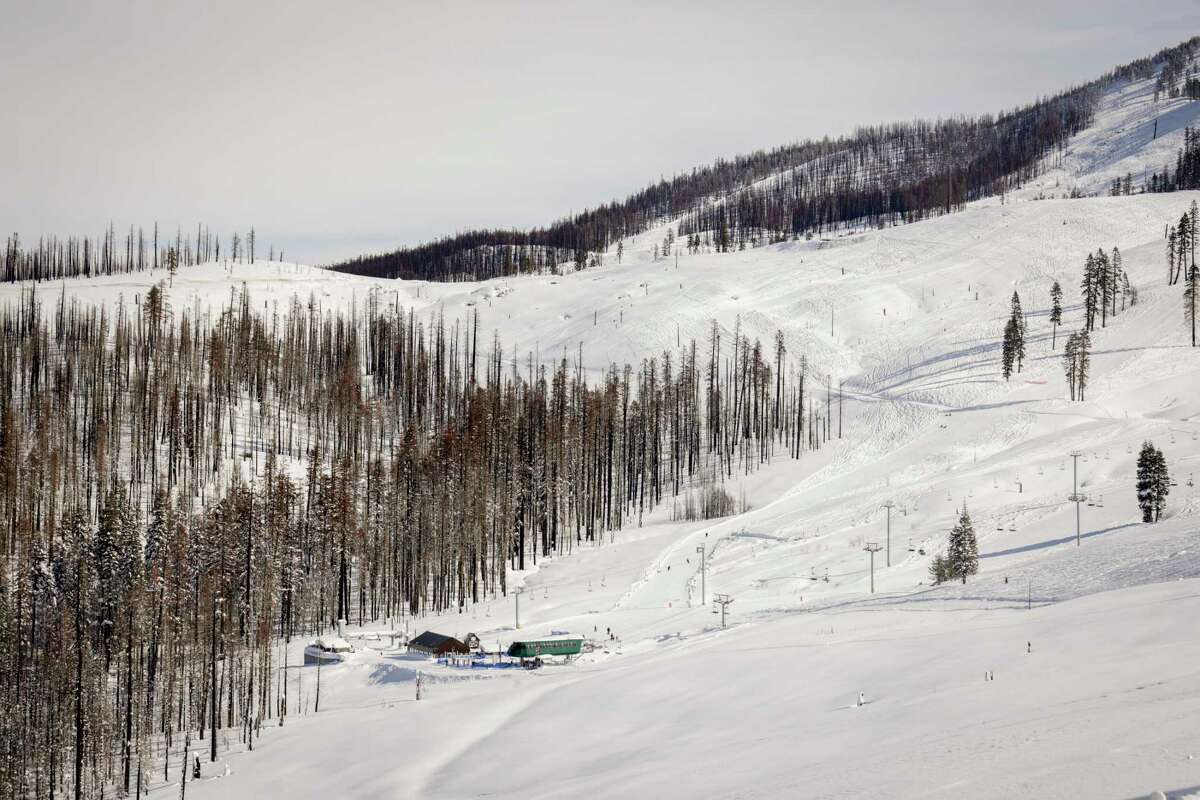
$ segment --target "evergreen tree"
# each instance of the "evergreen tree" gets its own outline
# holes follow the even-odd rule
[[[1057,327],[1061,324],[1062,318],[1062,289],[1057,279],[1053,284],[1050,291],[1051,306],[1049,319],[1052,324],[1052,350],[1056,348],[1056,337]]]
[[[1094,259],[1096,276],[1096,293],[1101,321],[1101,328],[1106,327],[1108,309],[1113,293],[1111,275],[1111,265],[1108,257],[1103,249],[1099,249]]]
[[[1068,383],[1071,401],[1075,401],[1078,373],[1078,353],[1079,333],[1071,333],[1066,342],[1064,352],[1064,370]]]
[[[1083,401],[1086,387],[1090,372],[1090,335],[1085,328],[1079,332],[1077,341],[1076,356],[1077,363],[1076,370],[1076,379],[1078,400]]]
[[[1188,266],[1195,266],[1195,253],[1196,241],[1198,234],[1200,222],[1200,207],[1195,199],[1193,200],[1189,210],[1189,225],[1190,237],[1189,241]]]
[[[1169,493],[1169,477],[1165,456],[1149,441],[1145,441],[1141,449],[1137,463],[1136,489],[1139,506],[1142,510],[1143,522],[1154,522],[1159,520],[1165,507],[1166,498]]]
[[[1178,234],[1175,226],[1170,226],[1166,240],[1166,250],[1167,274],[1168,284],[1172,284],[1174,271],[1177,258],[1178,242]]]
[[[1188,262],[1189,254],[1194,253],[1194,242],[1196,231],[1193,225],[1193,219],[1190,213],[1185,212],[1181,217],[1176,229],[1175,258],[1170,281],[1172,285],[1178,282],[1185,266]]]
[[[1191,344],[1194,348],[1197,342],[1196,335],[1197,313],[1200,308],[1200,270],[1194,264],[1187,268],[1184,295],[1184,309],[1185,323],[1190,326]]]
[[[965,502],[958,521],[950,533],[947,556],[946,556],[950,577],[960,578],[965,585],[968,576],[978,574],[978,550],[976,536]]]
[[[1123,268],[1122,257],[1118,247],[1114,246],[1111,258],[1111,272],[1110,291],[1111,315],[1115,317],[1117,314],[1117,305],[1116,300],[1117,296],[1123,294],[1123,285],[1126,280]]]
[[[1002,343],[1002,374],[1006,381],[1010,379],[1013,370],[1014,362],[1017,358],[1018,342],[1020,338],[1019,324],[1011,316],[1007,321],[1005,326]]]
[[[1099,285],[1096,260],[1093,255],[1089,254],[1086,260],[1080,287],[1085,319],[1085,330],[1093,330],[1099,295]]]
[[[949,562],[946,558],[941,555],[936,555],[931,563],[929,573],[931,579],[935,585],[946,582],[952,578]]]
[[[1026,323],[1018,293],[1014,290],[1011,300],[1011,321],[1013,325],[1013,354],[1015,358],[1018,373],[1022,370],[1025,353],[1025,345]]]

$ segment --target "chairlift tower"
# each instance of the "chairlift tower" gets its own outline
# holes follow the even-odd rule
[[[890,500],[881,505],[887,511],[886,534],[886,539],[887,543],[886,550],[886,566],[890,567],[890,555],[891,551],[890,544],[890,517],[891,511],[895,504],[892,500]]]
[[[1078,458],[1083,455],[1081,451],[1075,450],[1069,454],[1073,459],[1073,491],[1068,500],[1075,503],[1076,507],[1076,540],[1077,546],[1080,546],[1081,540],[1081,516],[1080,504],[1086,501],[1086,495],[1078,493],[1078,485],[1077,472]]]
[[[714,596],[714,603],[720,605],[721,611],[721,626],[723,630],[726,626],[726,608],[733,602],[733,598],[730,595],[722,593],[716,593]]]
[[[867,542],[864,547],[864,550],[870,554],[871,593],[874,594],[875,590],[874,583],[874,554],[882,549],[880,544],[876,542]]]
[[[706,554],[705,547],[703,545],[696,547],[696,551],[700,556],[700,567],[702,583],[702,590],[701,605],[706,604]]]

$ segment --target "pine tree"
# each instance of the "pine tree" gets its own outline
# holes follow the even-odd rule
[[[965,585],[968,576],[978,574],[978,550],[976,536],[965,502],[958,522],[950,532],[947,557],[949,572],[951,577],[960,578]]]
[[[1071,401],[1076,400],[1076,390],[1078,374],[1078,352],[1079,334],[1071,332],[1066,342],[1064,352],[1064,370],[1068,383]]]
[[[1076,379],[1078,400],[1083,401],[1086,387],[1090,372],[1090,335],[1085,328],[1079,332],[1076,351]]]
[[[1166,499],[1169,494],[1170,482],[1168,468],[1165,456],[1162,451],[1156,448],[1154,463],[1155,482],[1153,495],[1155,516],[1155,521],[1159,520],[1166,507]]]
[[[1025,345],[1026,323],[1018,293],[1014,290],[1011,300],[1011,321],[1013,325],[1014,336],[1013,341],[1013,353],[1015,357],[1018,372],[1022,371],[1025,352]]]
[[[1088,254],[1085,264],[1082,281],[1080,286],[1085,318],[1085,329],[1090,330],[1094,329],[1094,324],[1098,299],[1098,290],[1097,265],[1094,255]]]
[[[931,562],[929,571],[930,577],[935,585],[943,583],[949,580],[953,577],[950,570],[949,561],[941,555],[936,555]]]
[[[1184,309],[1185,323],[1190,326],[1191,344],[1195,348],[1197,341],[1196,335],[1197,313],[1200,308],[1200,271],[1194,263],[1187,269],[1184,296]]]
[[[1171,274],[1170,284],[1173,285],[1178,282],[1185,266],[1188,262],[1189,254],[1194,252],[1194,242],[1196,233],[1190,213],[1184,212],[1176,228],[1175,259]]]
[[[177,273],[179,264],[178,252],[173,248],[168,248],[166,255],[166,264],[170,279],[170,285],[173,286],[173,280]]]
[[[1172,284],[1174,271],[1177,258],[1178,240],[1178,233],[1175,227],[1171,226],[1169,229],[1166,241],[1166,252],[1167,272],[1168,284]]]
[[[1158,521],[1165,507],[1166,498],[1169,493],[1169,478],[1165,456],[1149,441],[1145,441],[1139,454],[1137,465],[1136,489],[1139,507],[1141,508],[1143,521],[1147,523]]]
[[[1189,246],[1189,266],[1195,266],[1195,253],[1196,241],[1200,224],[1200,206],[1195,199],[1193,200],[1190,207],[1189,214],[1189,229],[1190,233]]]
[[[1106,326],[1109,305],[1113,294],[1111,276],[1111,265],[1107,255],[1103,249],[1099,249],[1095,257],[1096,275],[1096,289],[1097,303],[1099,307],[1102,328]]]
[[[1057,327],[1061,324],[1062,318],[1062,289],[1058,281],[1054,281],[1050,291],[1051,304],[1050,315],[1049,319],[1052,324],[1052,350],[1056,348],[1056,337]]]
[[[1010,379],[1017,356],[1018,342],[1020,335],[1019,326],[1014,318],[1010,317],[1007,321],[1005,326],[1002,343],[1002,374],[1006,381]]]
[[[1122,257],[1118,247],[1114,246],[1111,258],[1111,280],[1110,284],[1111,290],[1111,314],[1114,318],[1117,314],[1117,305],[1116,300],[1117,296],[1123,294],[1123,283],[1127,280],[1124,274]]]

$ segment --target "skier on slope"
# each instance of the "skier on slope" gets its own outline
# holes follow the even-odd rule
[[[860,707],[865,704],[865,692],[860,691],[858,695],[858,700],[857,705]]]

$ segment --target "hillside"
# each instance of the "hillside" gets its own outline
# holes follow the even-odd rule
[[[366,254],[332,266],[337,271],[376,277],[460,281],[557,270],[560,264],[578,269],[599,264],[621,240],[672,221],[686,237],[689,253],[699,246],[726,251],[764,240],[773,242],[825,233],[856,225],[910,222],[960,209],[964,203],[1021,189],[1060,158],[1067,141],[1091,126],[1123,134],[1110,117],[1096,124],[1096,114],[1129,84],[1154,86],[1152,113],[1168,112],[1164,134],[1174,127],[1169,99],[1193,94],[1183,90],[1193,72],[1198,39],[1192,39],[1156,54],[1118,67],[1088,83],[995,115],[873,125],[832,139],[807,140],[720,161],[663,180],[627,197],[532,230],[474,230],[387,253]],[[682,246],[667,242],[663,247],[678,251]],[[1139,187],[1148,175],[1139,174]]]
[[[546,563],[521,579],[523,630],[616,631],[621,648],[565,670],[463,683],[457,670],[420,665],[433,681],[427,703],[411,704],[414,668],[385,654],[328,674],[321,714],[266,736],[253,755],[231,757],[232,777],[192,787],[195,794],[318,796],[345,786],[365,795],[472,796],[651,793],[682,787],[699,796],[724,796],[752,774],[762,796],[820,786],[831,796],[903,795],[1005,797],[1032,791],[1051,796],[1125,796],[1195,785],[1194,677],[1195,591],[1200,575],[1195,468],[1200,462],[1200,364],[1185,338],[1178,288],[1162,285],[1162,226],[1200,194],[1175,194],[1090,199],[986,201],[937,220],[843,237],[656,264],[634,246],[632,263],[560,277],[525,277],[475,285],[396,284],[403,299],[451,315],[478,308],[482,324],[551,360],[580,346],[591,369],[673,347],[675,336],[703,336],[709,320],[765,338],[776,327],[845,385],[845,437],[819,453],[733,480],[751,501],[749,512],[709,523],[667,523],[665,509],[605,545]],[[1061,280],[1069,299],[1064,329],[1080,325],[1075,286],[1086,252],[1119,245],[1141,299],[1094,335],[1093,386],[1085,403],[1071,403],[1046,319],[1048,285]],[[965,586],[928,587],[927,568],[964,501],[980,534],[981,574]],[[1145,438],[1163,447],[1176,480],[1167,521],[1141,526],[1132,486],[1136,451]],[[503,642],[513,639],[511,598],[496,598],[462,614],[408,623]],[[999,333],[1015,288],[1029,310],[1030,352],[1025,369],[1006,384],[998,374]],[[722,633],[700,595],[695,547],[709,548],[707,591],[732,594],[731,630]],[[330,304],[370,291],[371,281],[306,277],[301,269],[294,279]],[[873,601],[864,540],[884,541],[883,501],[893,500],[891,568],[877,555]],[[1081,488],[1100,505],[1083,506],[1083,546],[1075,548],[1070,451],[1078,449]],[[512,772],[497,776],[495,766],[512,747],[529,755]],[[255,292],[288,291],[279,271]],[[882,753],[867,771],[859,769],[862,752]],[[861,689],[870,701],[864,709],[847,709]],[[182,282],[175,296],[207,288]]]
[[[673,522],[680,498],[628,519],[625,527],[505,575],[505,590],[443,613],[351,624],[348,636],[358,649],[347,663],[321,668],[320,711],[315,710],[316,667],[298,667],[308,636],[298,635],[271,664],[291,712],[282,726],[270,719],[248,753],[238,724],[221,728],[219,760],[186,787],[188,798],[661,796],[724,797],[1120,797],[1200,794],[1198,659],[1200,655],[1200,358],[1183,325],[1182,287],[1165,285],[1164,230],[1200,198],[1200,191],[1105,196],[1112,180],[1131,173],[1136,183],[1174,157],[1186,127],[1200,123],[1200,103],[1153,98],[1155,78],[1126,76],[1095,96],[1092,120],[1016,187],[961,204],[961,210],[899,225],[855,225],[722,253],[709,248],[656,259],[656,247],[686,219],[678,214],[619,241],[595,268],[450,283],[387,280],[275,262],[203,264],[180,271],[164,289],[171,308],[217,328],[240,292],[264,319],[286,319],[292,304],[313,310],[311,320],[359,317],[371,302],[414,310],[421,323],[475,324],[519,371],[564,360],[597,386],[610,369],[657,359],[686,343],[743,337],[773,352],[776,330],[783,334],[788,382],[803,374],[830,415],[830,441],[792,460],[780,445],[761,469],[734,468],[723,483],[749,508],[716,520]],[[566,629],[602,643],[573,664],[526,672],[443,666],[389,647],[385,631],[428,629],[505,646],[519,636]],[[1086,401],[1070,401],[1062,360],[1064,337],[1083,326],[1079,287],[1085,258],[1118,247],[1138,298],[1095,329]],[[37,295],[136,319],[162,271],[40,283]],[[966,582],[930,586],[929,567],[965,505],[979,536],[980,572]],[[1174,481],[1163,521],[1143,525],[1134,490],[1137,452],[1148,439],[1164,451]],[[1022,370],[1005,381],[1000,372],[1000,342],[1014,290],[1024,305],[1028,350]],[[177,736],[164,779],[156,760],[151,797],[175,797],[184,756]],[[1051,327],[1049,290],[1057,280],[1065,293],[1063,325]],[[733,597],[724,630],[710,603],[715,592]],[[5,284],[0,299],[15,307],[31,286]],[[231,450],[253,449],[252,435],[233,425]],[[1077,452],[1081,507],[1072,503],[1072,452]],[[863,545],[886,542],[890,501],[890,547],[870,559]],[[521,632],[515,629],[513,590],[520,588]],[[209,739],[191,738],[192,752],[208,753]],[[298,457],[288,467],[302,481],[307,464]],[[418,673],[426,695],[413,700]]]

